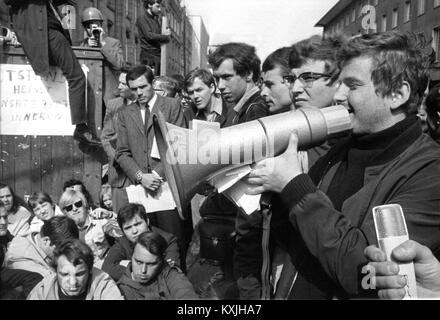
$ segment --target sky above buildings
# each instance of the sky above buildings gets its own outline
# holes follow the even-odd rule
[[[295,42],[315,34],[322,34],[322,28],[313,27],[338,0],[218,0],[183,0],[190,15],[201,15],[210,36],[210,44],[214,45],[232,41],[245,42],[254,45],[261,60],[276,49],[283,46],[289,46]]]

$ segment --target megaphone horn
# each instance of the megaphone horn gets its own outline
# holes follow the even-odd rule
[[[281,154],[287,147],[290,134],[295,129],[298,133],[298,147],[304,150],[322,144],[331,135],[351,129],[351,123],[348,111],[342,106],[334,106],[322,109],[312,108],[304,108],[262,118],[252,121],[221,129],[217,123],[194,121],[198,125],[191,129],[182,128],[166,122],[165,118],[161,112],[153,116],[153,123],[157,144],[167,180],[170,186],[180,217],[185,220],[189,216],[188,207],[190,201],[201,184],[212,179],[218,175],[237,167]]]

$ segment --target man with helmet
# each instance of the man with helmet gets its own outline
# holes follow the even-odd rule
[[[86,37],[80,45],[84,47],[100,48],[104,58],[104,68],[103,91],[103,100],[107,106],[109,100],[113,99],[118,86],[118,80],[119,72],[125,64],[122,47],[120,41],[107,35],[103,29],[103,23],[104,19],[102,13],[97,8],[89,7],[84,10],[81,17],[82,24],[87,34],[87,39]]]
[[[86,94],[86,79],[81,67],[71,47],[71,41],[69,33],[62,27],[60,15],[56,7],[58,5],[65,4],[70,1],[64,0],[24,0],[20,1],[10,0],[5,0],[5,3],[10,6],[15,33],[24,50],[35,73],[42,77],[48,77],[50,72],[49,65],[59,66],[67,80],[69,89],[69,98],[72,124],[77,126],[72,137],[79,141],[91,145],[100,145],[100,141],[90,129],[87,124]]]
[[[154,70],[156,75],[160,75],[161,45],[170,41],[170,36],[171,32],[168,27],[162,34],[160,22],[158,18],[161,12],[161,4],[162,0],[144,0],[145,14],[138,16],[136,23],[140,37],[141,46],[140,61],[143,64],[150,66]]]

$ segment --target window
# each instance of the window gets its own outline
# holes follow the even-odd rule
[[[381,28],[381,32],[386,32],[387,30],[387,16],[385,15],[382,16]]]
[[[348,14],[345,18],[345,25],[348,26],[350,22],[350,18]]]
[[[426,5],[425,1],[427,0],[418,0],[418,15],[421,15],[425,13],[425,3]]]
[[[363,4],[359,4],[358,9],[358,15],[357,15],[359,19],[362,15],[362,12]]]
[[[355,22],[356,17],[355,10],[353,7],[351,14],[351,22]]]
[[[440,61],[440,27],[438,27],[433,30],[433,49],[435,50],[436,54],[436,61]]]
[[[404,7],[404,22],[406,22],[410,20],[411,16],[411,3],[410,1],[406,1]]]
[[[440,7],[440,0],[434,0],[434,8],[438,7],[439,5]]]
[[[396,28],[398,23],[398,10],[396,7],[394,10],[393,8],[392,17],[392,28]]]

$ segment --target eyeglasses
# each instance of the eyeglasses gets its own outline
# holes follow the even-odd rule
[[[318,80],[322,78],[329,78],[332,76],[329,74],[318,73],[312,72],[305,72],[301,74],[298,77],[292,74],[284,76],[283,77],[284,82],[289,85],[290,85],[294,84],[296,80],[299,80],[304,87],[309,88],[313,86],[314,81]]]
[[[73,204],[68,205],[63,208],[63,210],[67,211],[68,212],[72,211],[73,210],[73,206],[75,206],[77,208],[81,208],[83,206],[83,202],[80,200],[78,201]]]

